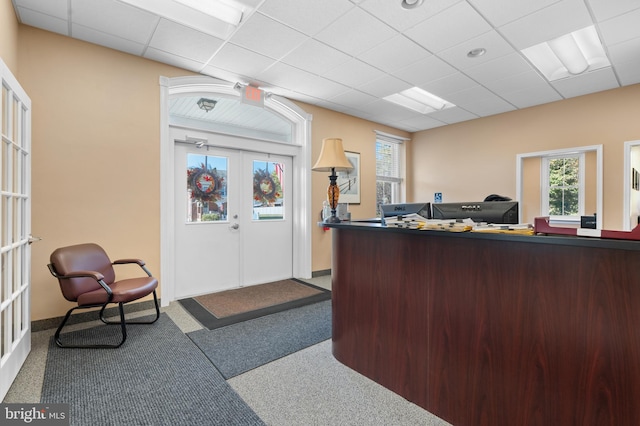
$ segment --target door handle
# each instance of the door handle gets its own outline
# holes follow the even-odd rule
[[[43,239],[39,237],[35,237],[31,235],[29,235],[28,239],[28,243],[29,245],[35,242],[38,242],[42,240]]]
[[[237,223],[235,223],[231,225],[230,228],[230,229],[237,230],[239,228],[239,224]]]

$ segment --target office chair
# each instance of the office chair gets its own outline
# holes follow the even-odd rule
[[[145,262],[139,259],[122,259],[111,262],[104,250],[97,244],[87,243],[58,248],[51,254],[48,268],[52,275],[58,279],[63,296],[68,300],[74,302],[78,305],[70,309],[57,329],[54,337],[57,345],[64,348],[119,348],[127,339],[126,324],[123,305],[153,293],[156,313],[155,318],[150,321],[129,321],[129,324],[152,324],[159,318],[160,313],[156,291],[158,282],[145,266]],[[120,325],[122,337],[120,342],[116,344],[77,345],[68,345],[63,343],[60,338],[60,333],[73,311],[77,309],[83,309],[101,307],[99,318],[106,324],[113,324]],[[113,265],[130,264],[138,264],[148,276],[117,281]],[[118,303],[120,322],[107,321],[104,317],[104,311],[107,305],[113,303]]]

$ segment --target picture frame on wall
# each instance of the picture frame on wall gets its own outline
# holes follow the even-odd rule
[[[337,182],[340,192],[339,203],[358,204],[361,202],[360,187],[360,153],[345,151],[345,154],[348,160],[352,164],[353,170],[337,172]]]

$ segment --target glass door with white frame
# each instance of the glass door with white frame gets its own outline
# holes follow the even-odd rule
[[[175,172],[175,258],[176,281],[175,295],[177,299],[278,280],[292,278],[293,248],[291,158],[224,148],[176,143],[174,152]]]
[[[30,327],[30,195],[30,128],[31,106],[29,98],[3,62],[0,59],[0,72],[2,87],[2,98],[0,106],[2,147],[0,151],[0,188],[1,192],[0,213],[0,400],[3,399],[25,360],[31,348]]]

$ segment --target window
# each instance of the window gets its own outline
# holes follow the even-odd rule
[[[381,204],[400,203],[403,199],[403,192],[402,151],[402,144],[405,139],[396,137],[378,132],[377,131],[376,150],[376,210],[379,214]]]
[[[552,220],[578,221],[580,216],[584,214],[584,194],[585,190],[584,175],[584,154],[579,153],[571,155],[553,156],[544,157],[542,163],[543,167],[542,180],[543,214],[550,216]]]

